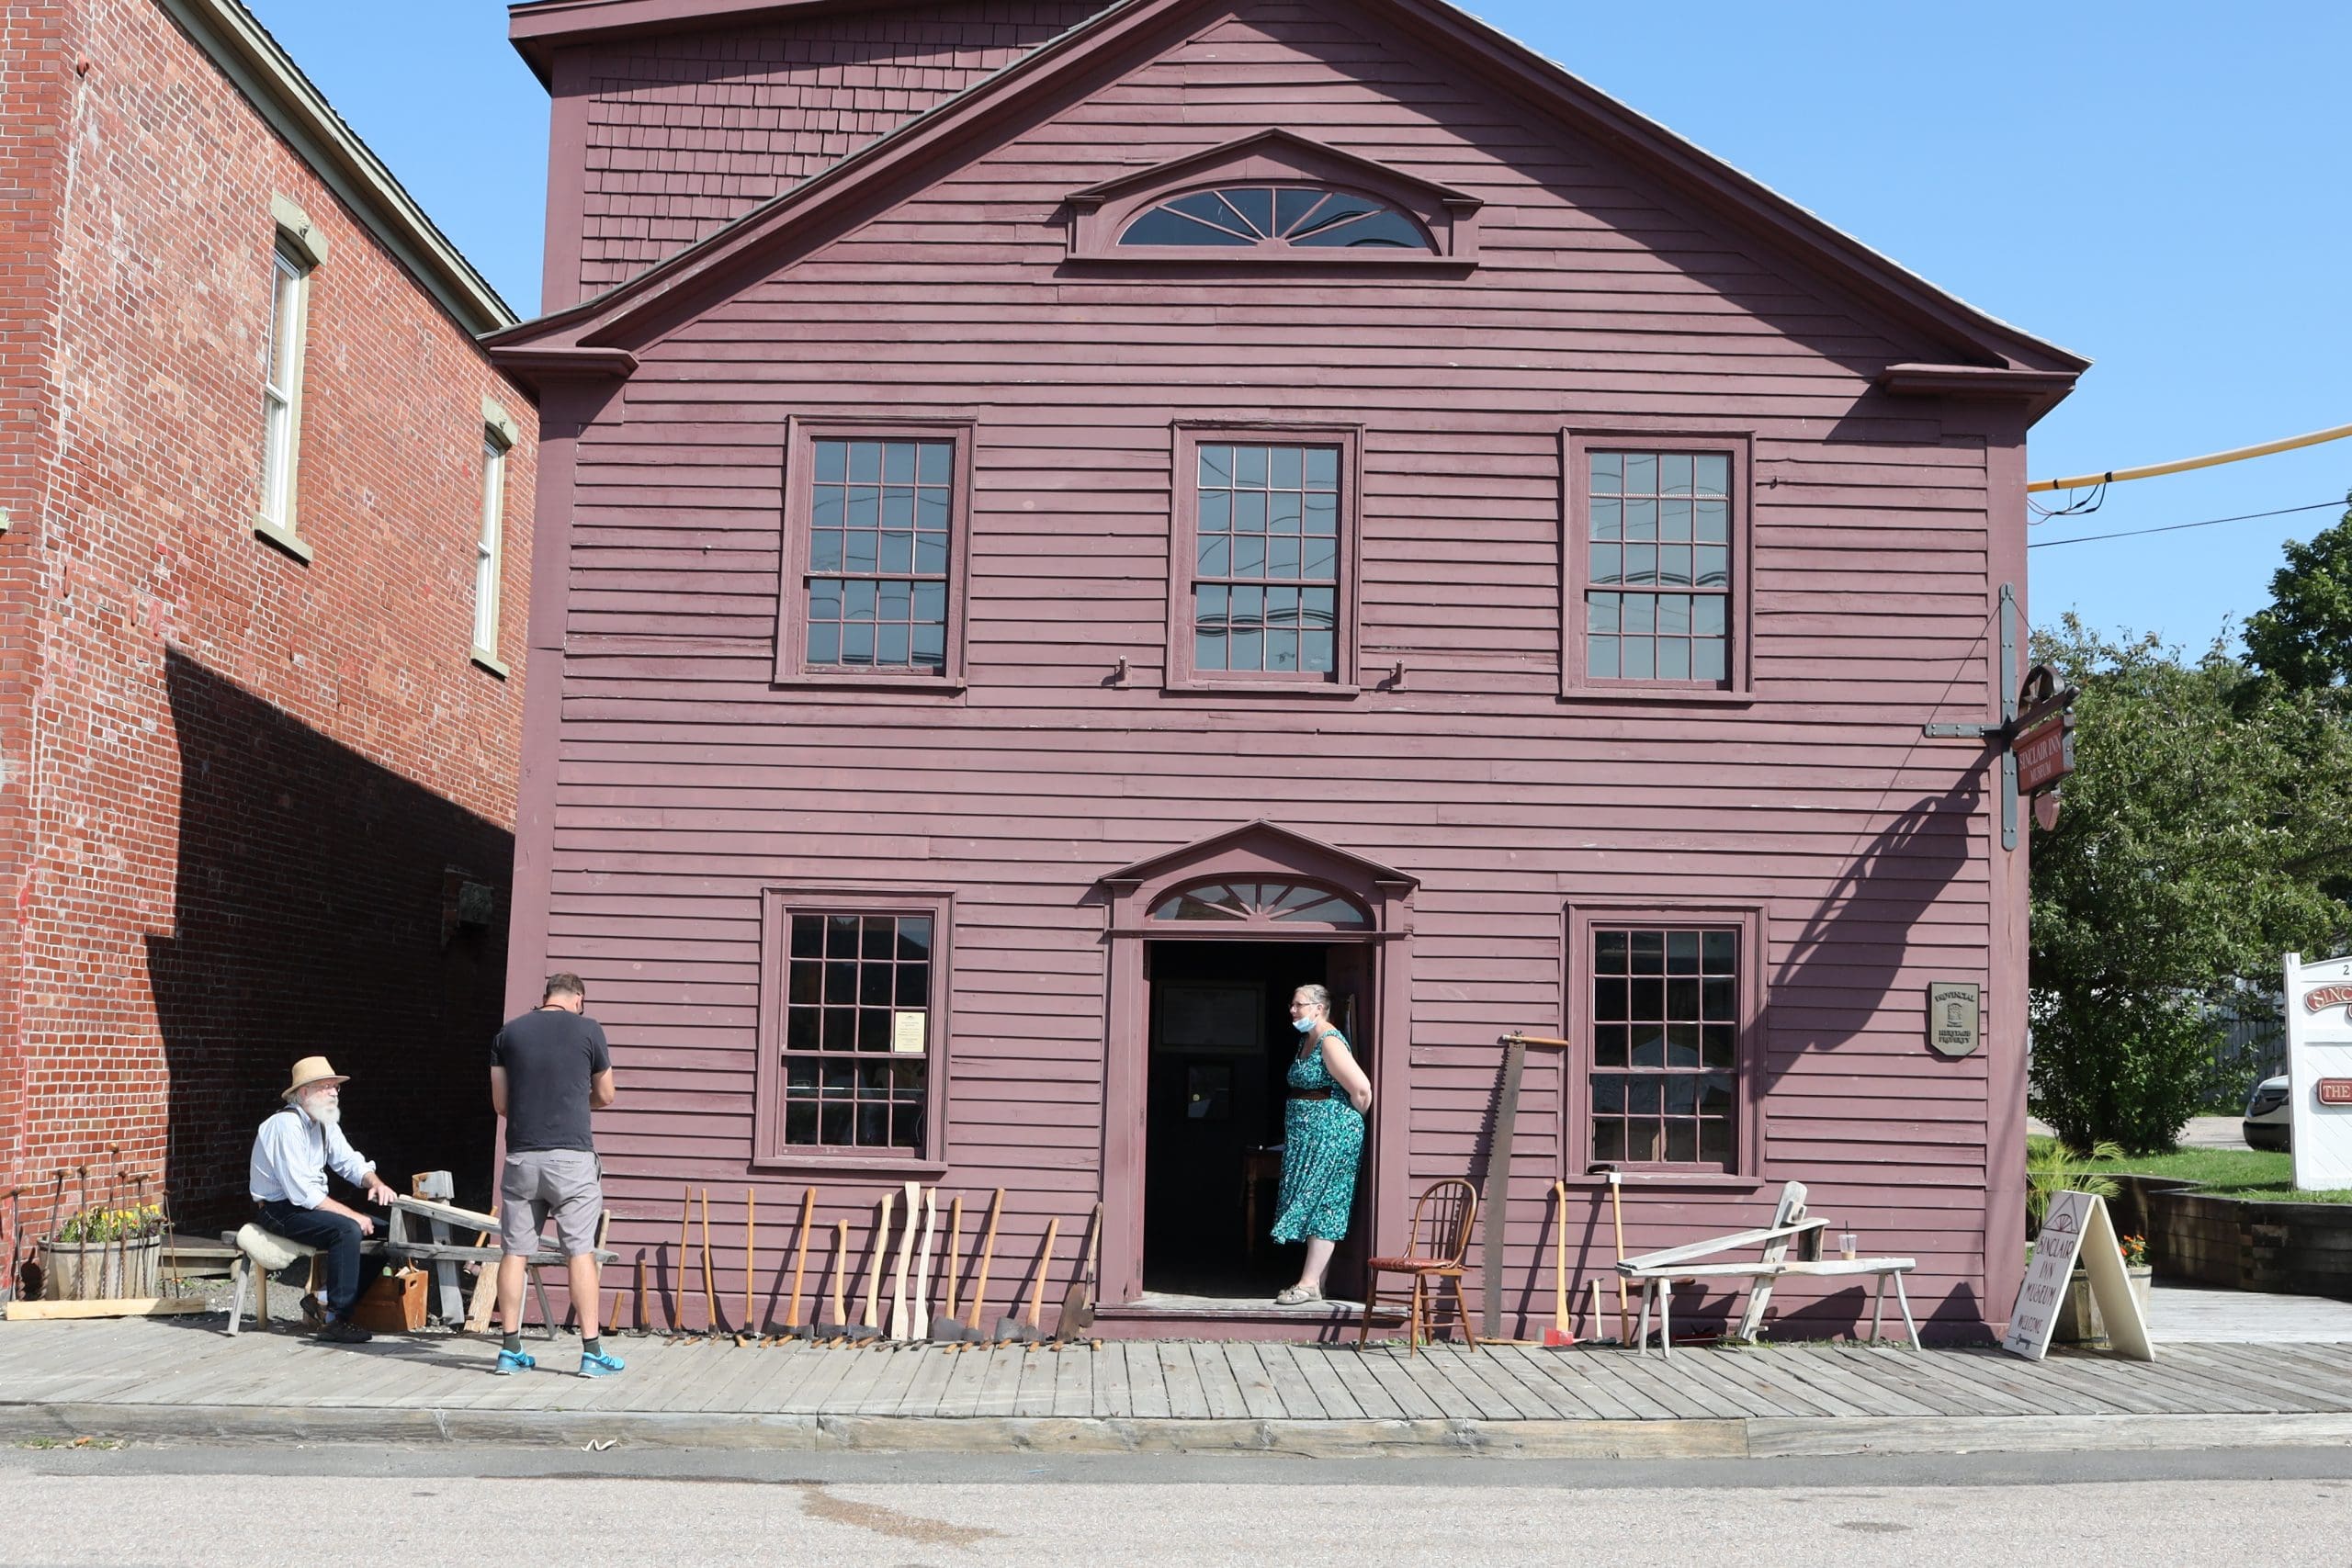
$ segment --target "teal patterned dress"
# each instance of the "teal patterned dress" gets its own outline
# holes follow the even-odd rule
[[[1364,1134],[1365,1121],[1329,1073],[1319,1045],[1289,1067],[1285,1079],[1292,1091],[1329,1090],[1330,1098],[1319,1100],[1289,1099],[1286,1108],[1284,1160],[1272,1239],[1286,1243],[1313,1238],[1339,1241],[1347,1235]],[[1333,1032],[1324,1037],[1351,1050],[1343,1037]]]

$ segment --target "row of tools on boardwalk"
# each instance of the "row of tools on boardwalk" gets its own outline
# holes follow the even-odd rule
[[[616,1287],[606,1322],[616,1333],[651,1334],[650,1306],[665,1312],[669,1337],[684,1341],[772,1346],[797,1340],[829,1348],[899,1348],[934,1343],[954,1348],[1089,1343],[1095,1312],[1102,1206],[1094,1205],[1055,1325],[1043,1327],[1043,1304],[1060,1230],[1059,1217],[1049,1217],[1030,1281],[1025,1316],[1016,1289],[1005,1314],[983,1327],[983,1315],[1005,1193],[995,1189],[978,1232],[976,1272],[959,1316],[959,1291],[966,1278],[964,1196],[957,1194],[946,1203],[944,1246],[940,1247],[940,1190],[910,1182],[882,1195],[862,1275],[862,1314],[853,1321],[847,1293],[852,1255],[850,1221],[833,1222],[829,1272],[820,1253],[818,1289],[806,1288],[819,1190],[812,1185],[803,1195],[784,1319],[775,1323],[772,1314],[784,1281],[780,1266],[763,1315],[756,1303],[756,1194],[745,1189],[742,1314],[732,1329],[723,1323],[713,1254],[708,1190],[686,1189],[682,1208],[677,1259],[667,1291],[649,1290],[649,1263],[641,1252],[636,1260],[633,1306],[628,1329],[621,1328],[623,1297]],[[684,1270],[697,1255],[692,1233],[697,1211],[703,1325],[689,1330]],[[884,1268],[889,1270],[888,1299],[881,1292]]]
[[[121,1145],[110,1144],[106,1150],[115,1168],[101,1194],[92,1190],[93,1166],[88,1163],[57,1168],[48,1188],[48,1228],[39,1235],[29,1234],[22,1206],[28,1199],[37,1208],[42,1194],[38,1181],[0,1193],[0,1240],[5,1240],[6,1267],[0,1283],[0,1303],[153,1294],[158,1284],[153,1256],[170,1227],[160,1184],[153,1174],[134,1172],[120,1162]],[[76,1187],[76,1201],[66,1203],[69,1181]]]

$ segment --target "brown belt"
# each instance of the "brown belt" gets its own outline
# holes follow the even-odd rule
[[[1328,1089],[1306,1090],[1292,1090],[1289,1097],[1294,1100],[1327,1100],[1333,1098],[1334,1091]]]

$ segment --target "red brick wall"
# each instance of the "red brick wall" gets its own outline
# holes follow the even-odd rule
[[[236,1206],[251,1134],[297,1055],[321,1051],[357,1079],[346,1092],[355,1140],[397,1179],[425,1165],[486,1165],[491,1124],[477,1063],[497,1021],[512,828],[536,428],[532,408],[151,0],[82,0],[81,51],[90,58],[70,132],[80,151],[59,257],[54,468],[48,504],[0,541],[0,581],[26,581],[42,604],[30,735],[31,854],[16,885],[23,928],[17,1050],[28,1066],[18,1177],[43,1181],[58,1165],[170,1167],[175,1197],[190,1211]],[[312,278],[297,507],[308,565],[255,536],[275,193],[294,200],[323,232],[330,253]],[[469,660],[483,396],[501,401],[526,434],[509,467],[502,679]],[[450,868],[501,890],[490,931],[446,931]]]

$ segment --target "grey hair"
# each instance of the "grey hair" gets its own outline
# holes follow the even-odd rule
[[[1297,987],[1295,994],[1303,995],[1311,1003],[1323,1009],[1328,1015],[1331,1005],[1330,995],[1327,987],[1318,984],[1309,984]]]

